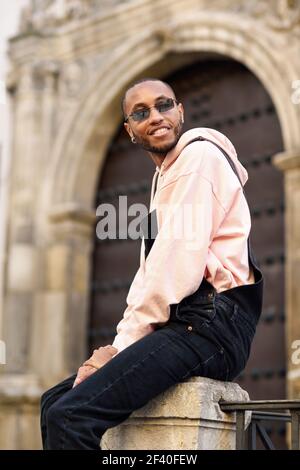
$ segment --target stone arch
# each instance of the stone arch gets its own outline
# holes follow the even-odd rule
[[[161,60],[169,52],[184,53],[192,51],[199,53],[211,52],[221,54],[238,61],[249,68],[260,80],[270,95],[276,108],[282,131],[285,150],[289,151],[300,146],[299,125],[299,110],[292,104],[291,97],[292,89],[286,86],[297,78],[296,70],[288,59],[284,61],[281,54],[277,52],[274,46],[275,35],[270,31],[268,36],[265,29],[256,34],[257,25],[253,21],[228,15],[228,21],[224,23],[224,15],[212,14],[207,15],[201,14],[185,17],[171,24],[167,24],[164,30],[156,30],[130,39],[117,48],[111,58],[95,77],[93,84],[80,101],[77,108],[56,139],[52,157],[53,164],[49,176],[52,183],[47,186],[47,209],[54,210],[66,205],[72,210],[80,207],[86,210],[93,209],[92,204],[97,175],[104,158],[106,149],[120,121],[121,115],[116,112],[122,91],[130,81],[152,65]],[[95,157],[95,144],[99,146],[99,151]],[[81,183],[89,181],[88,187]]]
[[[113,54],[104,61],[92,84],[82,97],[73,113],[65,118],[65,123],[55,140],[51,157],[51,163],[41,196],[39,226],[42,240],[49,244],[45,251],[46,263],[55,266],[55,280],[46,280],[44,287],[44,301],[49,303],[49,312],[52,307],[53,286],[57,289],[58,305],[56,309],[58,321],[62,322],[57,348],[60,352],[53,368],[53,377],[63,377],[67,371],[74,370],[86,354],[86,326],[88,321],[90,256],[93,242],[93,223],[95,219],[94,199],[96,187],[108,146],[121,122],[121,115],[119,101],[123,91],[130,82],[153,68],[157,77],[167,72],[160,66],[170,53],[178,54],[178,67],[182,56],[192,51],[198,59],[206,55],[215,54],[230,58],[244,64],[261,81],[273,101],[280,122],[285,150],[291,152],[300,145],[298,108],[291,101],[291,91],[288,86],[297,76],[292,63],[277,52],[272,41],[276,36],[271,30],[263,29],[257,34],[257,25],[254,20],[228,15],[227,21],[216,13],[207,15],[202,13],[191,17],[185,16],[167,25],[164,30],[154,29],[129,39],[115,49]],[[44,371],[51,357],[51,345],[43,345],[46,352],[44,361],[33,362],[32,366],[47,383],[52,379]],[[33,349],[39,350],[44,336],[39,334],[40,329],[37,325]],[[56,335],[55,325],[52,332],[48,329],[47,336]]]

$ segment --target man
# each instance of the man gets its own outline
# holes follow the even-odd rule
[[[46,392],[42,397],[41,424],[44,449],[98,449],[101,437],[107,429],[121,423],[134,411],[173,385],[194,376],[205,376],[221,380],[233,380],[245,366],[261,309],[263,278],[254,260],[248,238],[251,224],[248,206],[243,191],[248,174],[238,160],[234,147],[224,135],[211,129],[202,128],[192,129],[181,135],[184,116],[183,105],[177,102],[174,92],[168,84],[156,79],[144,79],[135,83],[127,90],[123,102],[125,128],[134,144],[139,145],[148,153],[156,166],[151,192],[149,224],[153,219],[157,226],[151,239],[147,230],[142,243],[140,266],[131,286],[127,299],[128,306],[117,328],[117,334],[112,345],[100,348],[79,368],[78,373]]]

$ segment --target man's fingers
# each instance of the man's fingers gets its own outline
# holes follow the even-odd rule
[[[101,367],[109,361],[118,351],[116,348],[111,345],[106,346],[102,347],[93,351],[93,355],[79,368],[76,378],[73,384],[73,388],[91,375],[96,372],[97,368]],[[93,368],[93,364],[89,364],[89,361],[95,364]]]
[[[76,379],[73,384],[73,387],[71,388],[73,388],[79,384],[80,382],[81,384],[81,380],[80,379]]]
[[[103,347],[104,348],[98,349],[100,350],[95,350],[91,358],[96,364],[99,368],[100,367],[110,360],[111,360],[112,356],[112,355],[111,351]]]
[[[93,367],[89,366],[81,366],[79,369],[73,385],[73,388],[77,385],[84,381],[87,378],[95,372],[98,370]]]
[[[79,377],[78,374],[77,375],[73,384],[73,388],[77,385],[82,381]]]
[[[105,348],[115,352],[119,351],[116,349],[116,348],[111,345],[107,345],[106,347],[105,345]]]

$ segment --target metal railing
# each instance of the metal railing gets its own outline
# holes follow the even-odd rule
[[[232,402],[220,401],[219,404],[222,411],[227,412],[236,412],[236,450],[242,450],[247,449],[256,450],[257,436],[258,434],[265,448],[269,450],[275,450],[275,447],[266,430],[263,425],[262,421],[283,421],[291,423],[291,450],[300,450],[300,400],[270,400],[268,401],[258,400],[256,401]],[[246,411],[252,411],[250,424],[246,427]]]

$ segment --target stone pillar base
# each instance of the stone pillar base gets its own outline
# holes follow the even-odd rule
[[[31,375],[3,375],[0,378],[0,450],[36,450],[42,447],[39,422],[40,408],[40,398],[42,391],[35,376]]]
[[[227,401],[244,401],[249,400],[248,393],[242,389],[238,384],[230,382],[222,382],[200,377],[194,377],[186,382],[180,383],[158,396],[142,408],[133,413],[130,418],[118,426],[107,431],[102,438],[101,449],[106,450],[235,450],[235,413],[226,413],[222,412],[218,403],[221,399]],[[250,417],[248,416],[247,425]]]

